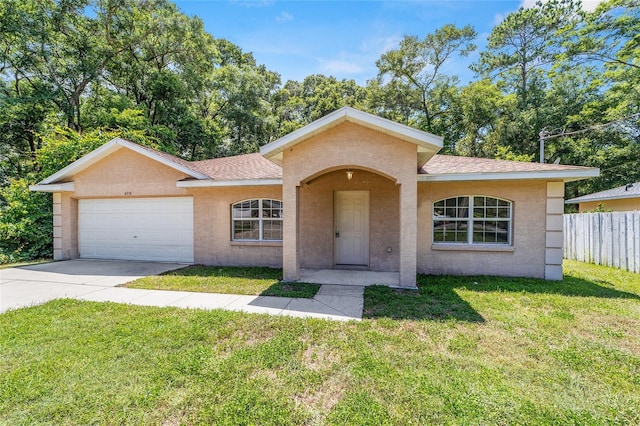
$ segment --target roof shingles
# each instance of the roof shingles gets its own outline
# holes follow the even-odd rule
[[[436,154],[427,163],[418,170],[418,174],[455,174],[478,173],[497,173],[520,172],[561,171],[586,169],[583,167],[579,166],[511,161],[472,157],[466,157]]]
[[[191,162],[151,148],[143,147],[143,148],[154,152],[164,158],[203,174],[214,180],[226,181],[235,180],[282,179],[282,168],[264,157],[259,153],[246,154]],[[587,168],[579,166],[510,161],[483,158],[442,155],[436,154],[418,170],[418,174],[438,175],[488,173],[532,172],[580,170]]]
[[[634,198],[640,198],[640,182],[636,182],[634,183],[625,185],[615,188],[574,198],[566,201],[566,203],[572,204],[576,203],[593,201],[617,199]]]
[[[198,161],[191,163],[192,167],[216,180],[233,180],[256,179],[282,179],[282,168],[274,163],[266,159],[260,153],[253,153],[229,157],[216,158],[208,160]]]

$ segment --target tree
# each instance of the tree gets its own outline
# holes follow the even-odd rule
[[[549,118],[558,116],[552,113],[554,106],[547,102],[546,95],[551,79],[550,72],[558,51],[553,48],[558,36],[558,29],[570,24],[581,16],[579,5],[571,0],[552,0],[545,3],[539,2],[532,8],[521,8],[516,12],[510,14],[494,28],[490,34],[486,51],[481,52],[479,61],[471,67],[480,75],[493,81],[506,95],[515,94],[516,104],[505,110],[493,138],[499,138],[499,144],[516,156],[534,156],[538,151],[540,132],[551,125]]]
[[[279,137],[320,118],[344,106],[363,108],[367,91],[352,80],[339,80],[334,77],[317,74],[306,77],[302,82],[288,81],[274,96],[274,114],[278,119],[278,130],[275,136]]]
[[[377,81],[369,85],[372,90],[379,89],[402,93],[402,96],[391,96],[400,102],[394,106],[409,112],[403,121],[430,132],[437,133],[445,129],[445,126],[439,126],[437,121],[447,114],[453,88],[458,82],[457,77],[442,75],[442,67],[455,56],[466,56],[477,47],[472,43],[476,35],[475,30],[470,26],[459,28],[452,24],[448,24],[421,39],[415,36],[405,35],[398,48],[385,52],[376,63],[379,71]],[[391,115],[396,114],[393,107]]]

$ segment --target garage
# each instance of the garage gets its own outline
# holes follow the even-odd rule
[[[194,252],[193,199],[189,197],[164,197],[156,198],[83,199],[78,201],[78,242],[80,258],[179,262],[194,263]]]

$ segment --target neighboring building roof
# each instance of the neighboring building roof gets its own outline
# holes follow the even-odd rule
[[[577,204],[582,202],[601,201],[620,199],[636,198],[640,198],[640,182],[636,182],[634,183],[625,185],[615,188],[599,192],[586,195],[568,200],[565,201],[566,204]]]
[[[488,180],[537,179],[556,179],[566,181],[578,180],[599,175],[599,169],[579,166],[499,160],[483,158],[445,155],[435,155],[422,167],[418,169],[418,181],[455,181]]]
[[[283,151],[320,133],[345,122],[351,122],[417,145],[417,155],[418,167],[422,166],[426,161],[442,148],[444,138],[371,114],[349,107],[343,107],[281,138],[263,146],[260,150],[260,154],[279,165],[282,161]]]

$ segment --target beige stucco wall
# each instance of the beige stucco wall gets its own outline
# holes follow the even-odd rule
[[[53,256],[54,260],[73,259],[78,257],[77,228],[78,230],[77,200],[69,193],[55,193],[53,196],[53,210],[54,214],[53,219],[53,247],[54,251]]]
[[[259,266],[282,267],[282,242],[231,242],[231,205],[239,201],[257,198],[266,198],[282,200],[282,187],[278,185],[263,186],[222,187],[190,189],[194,202],[194,254],[196,263],[210,265],[235,266]],[[287,211],[285,205],[283,213],[286,217]]]
[[[136,197],[155,196],[183,196],[188,195],[187,190],[176,186],[176,182],[189,176],[183,173],[128,149],[122,148],[97,163],[75,175],[72,179],[75,183],[75,191],[72,195],[76,198]]]
[[[284,229],[283,264],[285,279],[292,280],[298,279],[300,266],[303,262],[302,235],[304,206],[302,200],[304,184],[333,171],[351,169],[357,174],[359,170],[372,171],[391,180],[398,187],[399,201],[399,237],[397,255],[401,286],[415,287],[416,259],[416,172],[417,152],[416,145],[350,122],[345,122],[312,137],[284,151],[283,156],[283,199],[286,210]]]
[[[634,198],[611,200],[599,201],[587,202],[579,203],[579,212],[582,213],[586,211],[591,211],[597,208],[599,204],[602,204],[605,210],[618,211],[633,211],[637,210],[640,211],[640,197],[638,198]]]
[[[264,186],[188,189],[178,188],[175,183],[187,175],[128,149],[121,149],[74,176],[75,192],[54,194],[54,211],[61,213],[54,216],[54,253],[57,259],[70,259],[78,257],[78,199],[89,198],[120,198],[186,196],[192,196],[194,201],[194,259],[196,263],[212,265],[247,265],[281,267],[282,263],[282,243],[239,243],[231,242],[230,206],[235,202],[251,198],[266,198],[283,199],[281,186]]]
[[[467,182],[418,183],[418,235],[417,268],[419,273],[434,274],[485,275],[507,275],[544,278],[545,272],[547,181],[477,181]],[[432,210],[433,202],[445,198],[463,195],[482,195],[503,198],[513,202],[512,240],[513,248],[508,251],[438,250],[438,245],[433,245],[432,230]]]
[[[372,172],[359,170],[354,171],[352,181],[348,181],[344,170],[339,170],[321,176],[300,187],[300,266],[304,268],[334,268],[334,191],[369,191],[370,200],[369,213],[370,220],[369,227],[369,269],[375,271],[399,271],[399,193],[398,186],[390,180]],[[391,247],[391,253],[387,253],[386,248]]]
[[[561,273],[555,254],[561,251],[561,220],[563,184],[540,181],[438,182],[416,183],[416,153],[414,145],[350,123],[345,123],[301,143],[284,153],[284,185],[182,189],[176,187],[176,181],[185,178],[184,174],[127,149],[121,150],[74,176],[76,192],[54,194],[54,254],[60,259],[77,258],[77,200],[83,198],[169,196],[192,196],[194,201],[194,254],[196,263],[219,265],[286,266],[287,243],[231,242],[231,204],[250,198],[272,198],[284,201],[285,233],[297,267],[332,268],[334,260],[333,249],[334,230],[333,199],[335,190],[368,190],[370,194],[370,270],[401,271],[401,286],[415,285],[415,272],[434,274],[476,274],[545,277]],[[513,200],[513,246],[504,251],[440,250],[432,245],[432,206],[434,201],[460,195],[485,195]],[[348,183],[344,170],[348,168],[354,170],[354,179]]]

